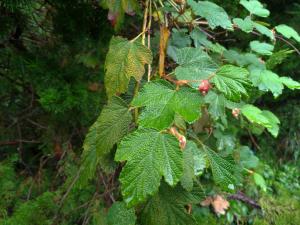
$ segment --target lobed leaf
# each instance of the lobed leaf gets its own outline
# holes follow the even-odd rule
[[[197,224],[193,216],[187,212],[186,205],[191,204],[197,204],[201,201],[202,193],[198,191],[188,192],[178,185],[174,188],[169,187],[165,184],[162,184],[159,193],[150,199],[145,206],[142,212],[141,220],[143,225],[155,225],[159,224],[174,225],[195,225]]]
[[[250,46],[251,50],[252,50],[262,55],[272,55],[273,49],[274,51],[274,46],[270,44],[263,42],[256,41],[252,41],[251,43],[250,41]]]
[[[127,91],[130,78],[133,77],[138,81],[142,79],[141,78],[145,72],[144,64],[151,64],[152,60],[152,55],[150,50],[139,42],[137,41],[129,41],[121,37],[113,37],[110,42],[109,50],[106,58],[105,65],[105,85],[108,97],[110,98],[116,94],[124,93]]]
[[[145,201],[149,195],[154,195],[158,190],[160,183],[161,177],[164,176],[164,180],[170,185],[173,186],[177,184],[183,173],[183,157],[176,138],[168,134],[161,133],[156,130],[142,128],[129,135],[124,138],[118,147],[115,157],[115,161],[127,161],[120,175],[121,188],[124,199],[127,204],[132,205]]]
[[[282,94],[282,91],[284,87],[280,78],[278,75],[268,70],[264,69],[253,69],[250,73],[250,80],[252,81],[253,85],[259,88],[259,90],[264,91],[270,91],[273,93],[274,97],[277,97]]]
[[[92,125],[87,134],[83,144],[83,151],[82,156],[83,162],[81,168],[82,172],[79,183],[83,186],[87,181],[93,177],[96,170],[97,165],[101,162],[106,162],[106,158],[113,146],[120,141],[121,138],[127,134],[129,130],[129,126],[132,120],[132,116],[128,109],[127,104],[121,99],[117,97],[113,97],[103,109],[100,115],[94,124]]]
[[[244,19],[238,18],[234,18],[233,21],[241,30],[247,33],[248,33],[252,32],[254,28],[254,24],[250,17],[249,16]]]
[[[273,41],[275,40],[275,37],[274,32],[265,26],[258,23],[254,22],[254,26],[257,31],[262,34],[267,36],[268,37]]]
[[[194,142],[188,141],[185,149],[183,152],[183,159],[184,165],[183,170],[183,174],[180,181],[182,185],[186,190],[191,191],[193,188],[193,179],[201,174],[206,166],[206,161],[203,154]]]
[[[228,187],[228,185],[231,185],[236,183],[236,178],[234,174],[236,171],[236,167],[234,164],[227,160],[221,157],[219,154],[205,146],[204,150],[210,166],[212,171],[215,182],[222,185],[223,186]]]
[[[194,13],[199,16],[204,17],[208,22],[209,26],[213,29],[214,29],[219,26],[225,29],[233,30],[232,25],[232,24],[229,17],[223,8],[210,1],[200,1],[196,2],[193,0],[188,0],[187,2],[191,7]]]
[[[202,113],[200,108],[202,100],[200,93],[196,91],[189,88],[183,87],[178,90],[175,90],[173,85],[165,81],[160,80],[148,83],[144,86],[142,90],[133,100],[131,104],[136,107],[145,107],[141,114],[139,118],[139,124],[144,127],[155,128],[161,130],[169,127],[172,123],[174,119],[176,113],[180,115],[187,122],[191,123],[198,119]]]
[[[217,89],[223,93],[229,99],[233,100],[238,101],[241,99],[242,95],[247,96],[247,91],[245,87],[249,85],[249,81],[248,76],[249,74],[247,70],[243,68],[234,66],[232,65],[224,65],[218,70],[216,74],[212,79],[212,81],[215,85]]]
[[[176,55],[177,60],[176,61],[179,66],[175,70],[175,75],[178,80],[187,80],[191,81],[191,86],[197,89],[202,79],[206,79],[217,71],[218,66],[204,51],[198,48],[187,47],[189,48],[184,48],[177,50]]]
[[[108,225],[135,225],[136,223],[136,217],[134,208],[127,208],[126,203],[122,202],[114,202],[113,204],[108,211],[107,220]]]
[[[280,80],[282,83],[283,84],[287,87],[292,90],[296,89],[300,89],[300,83],[297,81],[296,81],[289,77],[280,77]]]
[[[264,110],[265,111],[262,111],[258,108],[252,105],[251,105],[247,104],[249,105],[244,105],[241,109],[242,114],[252,123],[255,123],[264,127],[275,137],[277,137],[278,136],[279,128],[280,121],[279,120],[272,112]]]
[[[226,99],[223,94],[218,94],[212,91],[209,91],[207,95],[205,97],[205,102],[209,104],[208,110],[211,115],[214,119],[216,119],[221,118],[223,122],[224,121],[226,120],[225,108],[226,104]]]
[[[240,4],[244,6],[250,13],[261,17],[268,17],[270,14],[269,10],[265,9],[261,3],[259,1],[255,0],[240,0]]]
[[[300,43],[300,37],[297,31],[295,30],[291,27],[284,24],[280,24],[282,25],[279,25],[275,27],[276,31],[283,35],[285,37],[290,39],[291,38],[295,39],[296,41]]]

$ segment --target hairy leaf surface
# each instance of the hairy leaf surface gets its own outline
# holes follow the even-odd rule
[[[259,1],[255,0],[240,0],[240,4],[244,6],[250,13],[261,17],[268,17],[270,14],[269,10],[265,9],[264,7]]]
[[[250,72],[250,80],[252,81],[253,85],[259,88],[259,90],[264,91],[270,91],[273,93],[274,97],[277,97],[282,94],[282,91],[284,87],[280,78],[277,74],[274,73],[269,70],[263,69],[265,70],[259,69],[255,69]]]
[[[162,184],[159,193],[149,200],[143,210],[141,217],[143,225],[156,225],[160,224],[173,225],[195,225],[197,224],[193,216],[188,213],[185,207],[188,204],[197,204],[201,201],[202,193],[198,191],[189,192],[185,191],[182,187],[178,186],[174,188],[169,188],[166,184]]]
[[[161,133],[156,130],[142,128],[129,135],[124,138],[118,147],[115,157],[115,160],[120,161],[127,161],[125,166],[123,168],[120,177],[122,193],[125,200],[129,205],[134,205],[145,200],[148,196],[156,193],[159,187],[161,178],[163,175],[165,181],[172,186],[176,185],[183,173],[183,156],[176,138],[168,134]]]
[[[199,16],[204,17],[208,22],[209,26],[213,29],[219,26],[225,29],[232,29],[232,24],[229,18],[229,17],[223,8],[210,1],[200,1],[196,2],[193,0],[188,0],[188,3],[192,8],[195,14]]]
[[[200,84],[201,80],[206,79],[211,75],[217,71],[218,66],[208,55],[208,54],[199,48],[194,48],[188,47],[190,48],[183,48],[178,50],[176,56],[177,54],[177,61],[176,61],[179,65],[175,70],[175,75],[178,80],[187,80],[191,81],[191,86],[195,88],[198,88],[199,84]]]
[[[132,116],[128,109],[126,103],[121,99],[117,97],[113,97],[103,109],[100,115],[95,123],[91,127],[84,141],[82,157],[83,161],[81,168],[82,172],[79,183],[83,185],[86,181],[94,176],[95,171],[97,166],[100,162],[105,162],[107,156],[114,145],[119,142],[121,138],[127,134],[129,130],[129,126],[132,120]]]
[[[146,84],[143,88],[141,92],[134,98],[131,104],[137,107],[145,107],[139,118],[139,124],[144,127],[155,128],[161,130],[169,127],[172,123],[174,119],[175,113],[179,114],[187,122],[191,123],[198,119],[201,114],[200,105],[201,107],[202,98],[200,94],[196,91],[189,88],[183,87],[179,90],[175,90],[173,86],[167,82],[163,81],[155,81]]]
[[[129,41],[121,37],[114,37],[111,39],[109,51],[106,58],[105,67],[106,72],[105,75],[105,85],[108,97],[111,97],[116,94],[125,93],[127,90],[130,78],[133,77],[138,81],[140,80],[145,72],[144,64],[151,64],[152,60],[152,55],[150,50],[138,41]]]
[[[108,211],[107,220],[108,225],[135,225],[136,223],[136,217],[134,208],[127,208],[126,203],[122,202],[115,202]]]
[[[225,96],[229,99],[238,101],[240,100],[242,95],[247,96],[247,91],[245,87],[249,86],[249,82],[248,77],[249,74],[247,70],[243,68],[234,66],[232,65],[224,65],[218,70],[216,74],[213,78],[212,81],[215,85],[218,90],[224,93]]]
[[[188,141],[185,149],[183,153],[184,166],[183,175],[181,178],[181,183],[184,188],[190,192],[193,188],[193,179],[197,176],[201,174],[206,166],[206,161],[203,153],[197,146],[194,142]]]
[[[204,150],[210,166],[212,171],[215,182],[222,185],[226,187],[231,184],[235,184],[236,182],[236,178],[234,174],[236,171],[236,166],[231,162],[220,156],[219,154],[205,146]]]

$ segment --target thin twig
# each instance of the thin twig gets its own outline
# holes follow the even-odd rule
[[[151,31],[152,15],[152,0],[150,0],[149,3],[149,19],[147,28],[148,32],[147,38],[148,37],[147,41],[148,46],[147,46],[150,51],[151,47]],[[151,73],[152,71],[151,64],[148,64],[148,70],[147,81],[149,82],[151,78]]]
[[[57,211],[53,219],[53,221],[57,221],[56,220],[58,217],[58,215],[64,203],[64,202],[71,191],[75,184],[79,178],[81,171],[82,170],[78,170],[77,174],[76,175],[71,183],[68,188],[66,192],[63,196],[59,203]]]
[[[239,191],[235,194],[230,195],[227,197],[228,199],[237,200],[245,203],[252,206],[253,207],[259,209],[261,209],[261,206],[255,201],[247,196],[243,193]]]
[[[109,196],[112,202],[115,202],[115,200],[113,196],[110,192],[110,189],[106,183],[104,176],[102,172],[99,173],[101,177],[101,180],[105,188],[105,192],[108,193]]]
[[[40,141],[32,140],[15,140],[11,141],[6,141],[0,142],[0,146],[11,145],[19,145],[21,143],[31,143],[36,144],[41,143]]]
[[[298,55],[300,56],[300,52],[298,48],[293,45],[292,43],[280,36],[275,34],[275,37],[281,40],[293,48]]]
[[[261,150],[260,146],[258,145],[251,133],[249,129],[247,129],[249,136],[251,140],[255,147],[259,150]]]

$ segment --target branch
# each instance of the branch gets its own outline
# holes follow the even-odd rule
[[[281,40],[293,48],[300,57],[300,52],[298,48],[296,47],[290,42],[279,35],[276,35],[275,33],[275,37]]]
[[[6,141],[0,142],[0,146],[11,145],[19,145],[21,143],[37,143],[35,144],[41,143],[40,141],[30,140],[15,140],[11,141]]]
[[[261,207],[257,202],[250,198],[240,191],[239,191],[235,194],[229,195],[227,198],[227,199],[232,200],[237,200],[245,203],[255,208],[260,209],[261,209]]]

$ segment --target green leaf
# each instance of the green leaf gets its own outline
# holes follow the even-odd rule
[[[132,120],[132,116],[128,109],[127,104],[121,99],[117,97],[113,97],[103,109],[100,115],[95,123],[91,127],[84,141],[83,146],[83,151],[82,156],[83,162],[81,168],[82,172],[81,174],[79,184],[84,185],[87,181],[93,177],[97,166],[100,162],[102,163],[107,160],[107,156],[114,145],[119,142],[122,137],[127,134],[129,130],[129,126]]]
[[[239,158],[241,165],[245,168],[249,169],[253,169],[257,167],[259,162],[259,160],[254,154],[252,150],[247,146],[242,146],[239,150]]]
[[[263,42],[256,41],[252,41],[251,43],[250,41],[250,46],[251,50],[252,50],[262,55],[272,55],[272,51],[274,50],[274,46],[270,44]]]
[[[235,173],[237,168],[236,167],[233,163],[221,157],[219,154],[212,150],[207,147],[204,148],[204,149],[211,168],[215,182],[222,185],[223,186],[228,187],[228,185],[235,184],[236,182],[236,178],[234,174]]]
[[[290,89],[294,90],[295,89],[300,89],[300,83],[296,81],[289,77],[280,77],[280,81],[287,87]]]
[[[201,174],[206,166],[206,163],[203,152],[200,151],[197,146],[194,142],[188,141],[186,147],[183,152],[183,158],[184,164],[183,175],[181,178],[181,183],[184,188],[190,192],[193,188],[193,179],[197,176]]]
[[[194,13],[199,16],[204,17],[208,22],[209,26],[213,29],[219,26],[225,29],[233,30],[232,25],[232,24],[229,18],[229,17],[223,8],[219,6],[214,3],[207,1],[200,1],[196,2],[193,0],[187,0],[188,3],[191,7]]]
[[[279,25],[275,27],[276,31],[283,35],[285,37],[290,39],[291,38],[295,39],[298,42],[300,42],[300,37],[297,31],[295,30],[291,27],[284,24],[280,24],[282,25]]]
[[[247,70],[243,68],[234,66],[232,65],[224,65],[218,70],[216,74],[212,79],[212,81],[215,85],[217,89],[223,93],[229,99],[236,100],[234,101],[238,101],[240,100],[242,95],[247,96],[247,91],[245,87],[249,85],[250,81],[248,80],[248,76],[249,74]]]
[[[171,37],[169,41],[169,45],[174,46],[178,48],[182,48],[190,46],[192,41],[191,40],[190,36],[188,34],[188,30],[186,29],[177,29],[173,28]]]
[[[225,111],[226,100],[223,94],[218,94],[212,91],[209,91],[207,95],[205,97],[205,102],[209,104],[209,106],[208,110],[212,117],[215,119],[221,118],[223,121],[226,120],[226,116]]]
[[[176,113],[174,117],[174,125],[180,129],[181,130],[186,130],[187,126],[187,125],[184,119],[183,118],[183,117]]]
[[[262,113],[263,116],[267,118],[270,124],[270,127],[267,127],[267,130],[275,137],[277,137],[279,132],[279,126],[280,122],[278,118],[271,112],[266,110],[263,110]]]
[[[176,113],[183,117],[184,120],[190,123],[194,122],[200,117],[201,113],[200,105],[201,107],[202,98],[199,92],[194,90],[190,88],[183,87],[178,90],[174,90],[174,86],[165,81],[156,81],[148,83],[144,86],[142,90],[133,100],[131,104],[136,107],[146,107],[141,114],[139,118],[139,122],[141,126],[159,129],[160,130],[167,128],[171,125],[174,119],[175,113]]]
[[[262,25],[258,23],[254,22],[254,26],[256,30],[262,34],[267,36],[268,37],[272,40],[275,40],[275,36],[272,30],[269,29],[263,25]]]
[[[159,225],[157,224],[166,225],[195,225],[197,224],[195,220],[192,215],[188,214],[187,209],[184,207],[189,204],[197,204],[201,201],[202,197],[202,193],[196,192],[188,192],[178,185],[174,188],[171,188],[165,184],[162,184],[159,193],[150,199],[145,206],[142,212],[141,219],[143,225]]]
[[[252,123],[255,123],[261,125],[265,127],[270,128],[272,127],[270,123],[268,118],[265,117],[262,111],[258,108],[252,105],[246,104],[248,105],[244,105],[241,109],[241,113]]]
[[[134,208],[127,208],[126,203],[122,202],[114,202],[110,209],[109,209],[107,217],[107,221],[108,225],[135,225],[136,223],[136,217]]]
[[[255,184],[258,186],[265,192],[267,191],[267,187],[265,179],[259,174],[258,173],[254,173],[253,176]]]
[[[138,130],[124,138],[119,145],[115,156],[115,160],[120,161],[127,161],[120,174],[121,190],[126,203],[130,205],[134,205],[145,200],[148,196],[156,193],[159,187],[161,178],[163,175],[165,181],[170,185],[175,186],[180,179],[183,173],[183,157],[177,139],[169,134],[161,133],[152,129],[138,129]]]
[[[221,152],[222,152],[223,155],[227,155],[232,153],[235,148],[236,142],[236,138],[233,133],[227,132],[222,132],[219,130],[215,130],[215,131],[213,134],[216,139],[217,139],[216,146],[218,151]]]
[[[240,4],[244,6],[250,13],[261,17],[268,17],[270,14],[269,10],[265,9],[261,3],[259,1],[255,0],[240,0]]]
[[[273,93],[274,97],[277,97],[282,94],[282,91],[284,87],[280,78],[278,75],[268,70],[264,69],[265,70],[259,69],[255,69],[250,72],[250,80],[252,81],[253,85],[259,88],[259,90],[264,91],[270,91]]]
[[[264,127],[275,137],[277,137],[279,130],[279,126],[278,126],[280,123],[279,119],[271,112],[266,110],[262,111],[258,108],[252,105],[244,105],[241,109],[242,114],[252,123],[255,123]]]
[[[260,68],[265,68],[265,66],[263,62],[259,59],[257,55],[250,53],[245,53],[247,54],[240,53],[234,50],[228,50],[224,52],[224,56],[228,61],[229,63],[236,64],[239,66],[243,67],[248,66],[252,66]]]
[[[105,75],[105,85],[108,97],[111,97],[116,94],[124,93],[127,91],[130,78],[133,77],[138,81],[140,80],[145,72],[144,64],[151,64],[152,60],[152,55],[150,50],[138,41],[129,41],[121,37],[113,37],[111,40],[109,50],[106,58],[105,67],[106,72]]]
[[[275,68],[277,64],[278,65],[281,64],[287,57],[294,52],[293,50],[283,49],[285,50],[281,50],[272,54],[268,60],[266,61],[266,65],[267,69],[271,70]]]
[[[190,35],[194,42],[194,46],[197,48],[203,46],[209,50],[210,50],[213,52],[215,52],[221,54],[226,50],[223,46],[218,43],[214,43],[208,40],[206,34],[197,27],[195,27],[193,31],[190,34]]]
[[[252,32],[254,28],[254,24],[250,17],[249,16],[244,19],[244,20],[240,18],[234,18],[233,20],[234,24],[235,24],[243,31],[247,33],[248,33]]]
[[[191,48],[184,48],[177,50],[177,58],[176,62],[180,65],[175,70],[175,75],[178,80],[189,80],[194,82],[191,82],[192,87],[198,89],[199,83],[200,85],[201,80],[206,79],[211,75],[216,72],[218,67],[216,63],[208,56],[209,55],[199,48],[193,48],[189,47]]]

